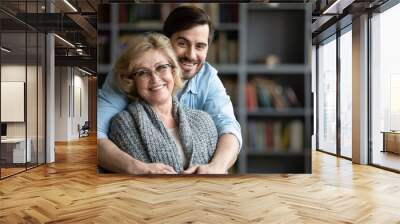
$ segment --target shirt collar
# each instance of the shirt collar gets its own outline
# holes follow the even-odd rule
[[[206,65],[205,67],[206,61],[202,66],[202,67],[191,79],[187,81],[187,85],[186,90],[187,92],[191,92],[193,94],[198,94],[198,86],[196,84],[196,79],[204,73],[205,69]]]

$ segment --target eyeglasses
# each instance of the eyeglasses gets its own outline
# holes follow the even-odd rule
[[[141,79],[146,80],[150,79],[150,78],[152,74],[156,74],[160,77],[165,75],[171,70],[172,66],[171,64],[163,64],[156,66],[154,70],[153,71],[147,68],[138,69],[138,70],[133,73],[134,76]]]

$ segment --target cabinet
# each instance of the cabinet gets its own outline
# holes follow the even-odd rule
[[[305,4],[272,4],[257,3],[245,4],[205,4],[196,4],[204,8],[213,22],[216,30],[213,42],[209,49],[207,61],[219,71],[219,75],[233,103],[236,116],[242,128],[243,146],[238,159],[231,173],[311,173],[311,148],[312,118],[313,114],[311,90],[311,33],[309,25],[311,24],[311,4]],[[163,21],[176,4],[146,4],[124,5],[110,4],[112,5],[101,5],[98,28],[99,48],[99,88],[107,73],[111,71],[113,63],[121,49],[121,43],[130,36],[146,31],[161,31]],[[137,13],[147,9],[149,13],[144,17]]]
[[[1,157],[2,163],[7,165],[14,164],[21,164],[25,165],[26,162],[31,162],[32,155],[31,152],[32,141],[28,138],[25,142],[25,138],[8,138],[6,139],[2,139],[1,142]],[[27,147],[24,146],[27,145]]]
[[[400,154],[400,132],[391,131],[389,132],[382,132],[383,134],[383,152],[390,152]]]

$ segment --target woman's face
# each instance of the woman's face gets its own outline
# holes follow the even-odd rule
[[[157,50],[150,50],[143,55],[139,60],[135,69],[133,72],[134,73],[137,92],[140,97],[148,103],[153,106],[159,105],[164,103],[171,99],[172,94],[174,85],[174,81],[172,72],[172,68],[166,56],[161,52]]]

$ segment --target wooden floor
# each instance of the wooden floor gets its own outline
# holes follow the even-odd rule
[[[172,223],[374,223],[400,223],[400,175],[369,166],[352,165],[350,161],[341,159],[319,152],[313,152],[313,175],[260,175],[233,177],[132,177],[120,175],[104,175],[100,176],[96,174],[96,142],[94,138],[84,138],[84,140],[65,144],[57,144],[56,163],[39,167],[0,181],[0,223]]]
[[[26,170],[26,168],[25,167],[21,168],[3,168],[5,167],[1,168],[1,176],[2,178],[5,177],[21,172]]]

